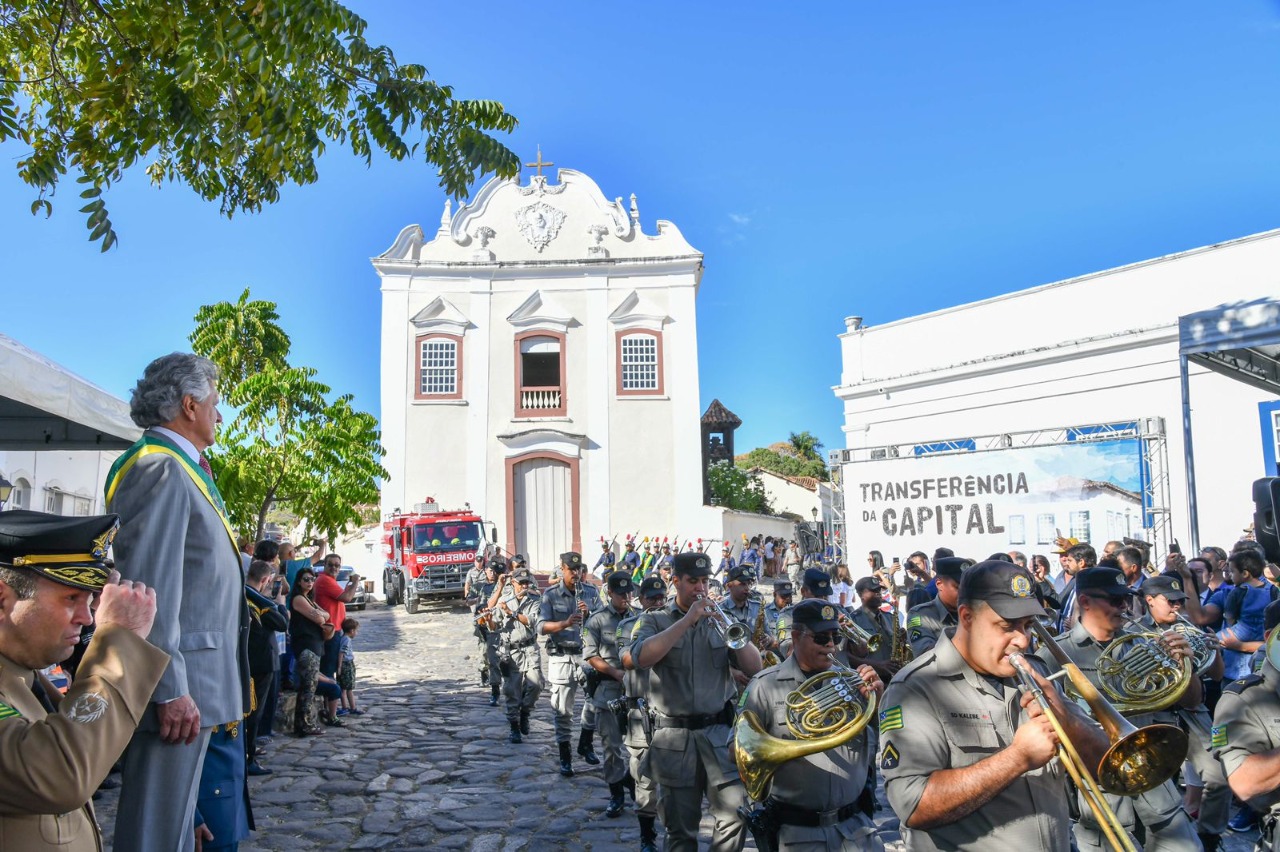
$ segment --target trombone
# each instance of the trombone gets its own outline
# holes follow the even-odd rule
[[[1022,653],[1013,653],[1009,658],[1024,689],[1034,695],[1043,713],[1049,721],[1059,741],[1057,757],[1081,794],[1111,846],[1117,852],[1136,852],[1136,848],[1114,811],[1104,797],[1099,786],[1068,736],[1039,684],[1035,679]]]
[[[718,602],[704,595],[699,595],[698,599],[707,601],[708,620],[725,641],[728,647],[735,650],[745,647],[749,639],[746,626],[728,616],[720,606]]]

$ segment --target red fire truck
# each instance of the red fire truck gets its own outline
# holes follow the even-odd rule
[[[492,548],[488,540],[496,540],[496,529],[471,510],[442,511],[430,497],[427,502],[416,504],[413,512],[387,514],[383,522],[384,591],[389,607],[403,602],[408,613],[416,613],[422,598],[461,596],[466,575],[478,552],[487,555]],[[491,534],[486,538],[486,526]]]

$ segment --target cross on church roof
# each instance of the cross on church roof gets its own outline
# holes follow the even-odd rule
[[[556,165],[552,162],[543,162],[541,153],[540,144],[537,148],[537,157],[535,162],[525,164],[526,167],[537,167],[537,176],[542,177],[542,168]]]

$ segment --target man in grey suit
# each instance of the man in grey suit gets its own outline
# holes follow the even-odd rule
[[[114,547],[116,566],[124,578],[143,582],[156,590],[158,612],[148,640],[172,658],[125,754],[114,846],[116,852],[170,852],[194,849],[194,810],[204,757],[212,731],[240,722],[244,708],[240,632],[246,621],[239,553],[220,496],[202,452],[214,443],[219,422],[216,369],[212,362],[191,354],[173,353],[150,363],[132,393],[131,418],[147,432],[113,466],[107,478],[106,495],[109,510],[122,516]]]

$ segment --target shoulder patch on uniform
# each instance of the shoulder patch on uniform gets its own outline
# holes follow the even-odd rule
[[[1227,746],[1228,740],[1227,724],[1215,725],[1211,728],[1211,748],[1222,748]]]
[[[0,720],[20,715],[16,709],[0,701]]]
[[[88,692],[79,696],[63,709],[63,715],[71,721],[83,724],[88,724],[96,721],[102,717],[108,708],[108,701],[98,693]]]
[[[896,705],[880,712],[879,717],[879,730],[881,737],[889,732],[903,728],[903,723],[902,710],[900,705]]]
[[[914,641],[923,638],[924,634],[922,630],[917,627],[911,630],[909,636],[909,640]]]
[[[900,756],[893,744],[889,742],[884,747],[880,764],[881,770],[891,770],[897,767],[899,763]]]
[[[1235,694],[1239,694],[1248,688],[1264,682],[1263,676],[1257,674],[1253,674],[1233,681],[1223,686],[1223,692],[1227,692]]]
[[[908,628],[917,627],[921,626],[922,620],[920,615],[913,615],[908,619],[907,626]]]

